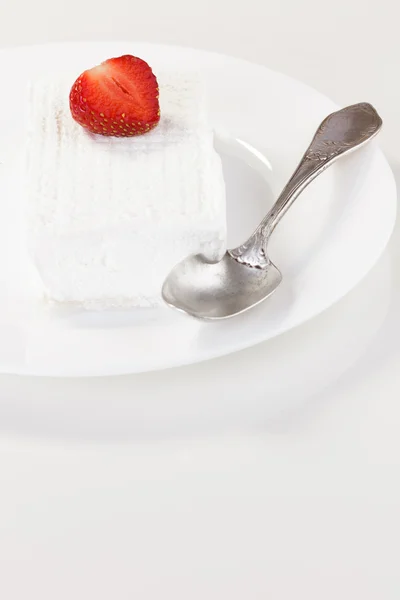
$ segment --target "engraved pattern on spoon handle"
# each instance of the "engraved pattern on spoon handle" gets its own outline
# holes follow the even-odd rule
[[[234,249],[229,250],[229,254],[237,261],[256,268],[262,268],[270,264],[266,252],[266,247],[270,236],[278,223],[298,196],[310,183],[314,179],[338,158],[364,144],[378,133],[382,125],[382,121],[375,109],[369,103],[360,103],[335,112],[326,117],[317,130],[310,144],[298,166],[274,205],[252,235],[245,243]]]

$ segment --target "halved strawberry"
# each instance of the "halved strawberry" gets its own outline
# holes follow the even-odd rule
[[[110,59],[91,69],[86,71],[80,75],[73,85],[69,96],[71,113],[74,119],[89,131],[100,135],[123,137],[143,134],[154,128],[160,120],[159,93],[157,80],[149,65],[141,59],[130,55],[126,55]]]

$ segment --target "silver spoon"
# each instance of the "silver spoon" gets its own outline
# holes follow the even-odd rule
[[[270,236],[283,216],[306,186],[336,160],[340,157],[363,145],[377,134],[381,128],[382,121],[374,108],[369,103],[359,103],[328,115],[318,128],[300,163],[273,206],[252,235],[245,243],[235,249],[227,250],[220,262],[210,263],[201,255],[189,256],[173,268],[163,284],[162,295],[166,303],[172,307],[201,319],[212,320],[224,319],[242,313],[264,300],[274,292],[282,280],[282,275],[278,268],[268,259],[267,246]]]

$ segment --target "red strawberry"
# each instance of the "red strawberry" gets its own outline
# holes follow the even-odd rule
[[[72,117],[90,132],[103,135],[122,137],[144,134],[154,128],[160,120],[159,98],[159,92],[157,80],[148,64],[139,58],[129,55],[110,59],[80,75],[73,85],[70,94],[70,106]]]

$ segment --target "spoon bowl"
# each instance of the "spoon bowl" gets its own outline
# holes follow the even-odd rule
[[[270,261],[262,268],[249,268],[232,257],[227,251],[220,262],[214,263],[206,262],[202,255],[189,256],[177,265],[170,273],[163,286],[162,293],[163,298],[168,305],[196,317],[200,316],[206,320],[224,319],[243,312],[264,300],[274,292],[282,280],[282,275],[275,265]]]

